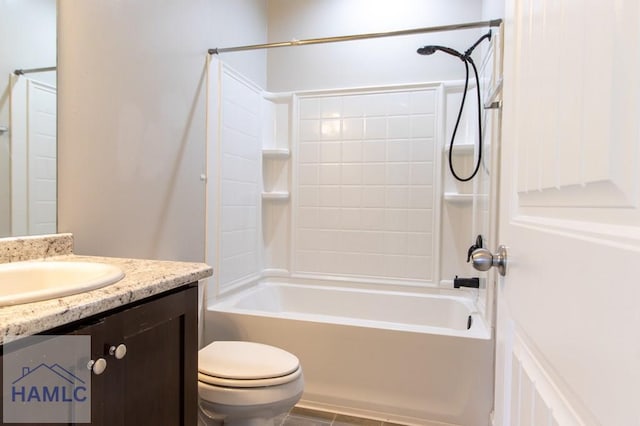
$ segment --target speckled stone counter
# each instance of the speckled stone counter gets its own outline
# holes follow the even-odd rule
[[[73,255],[73,239],[71,234],[57,234],[40,237],[12,238],[0,239],[0,263],[34,260],[61,261],[82,261],[112,264],[121,268],[126,275],[122,280],[102,288],[79,294],[44,301],[4,307],[0,307],[0,345],[21,337],[35,334],[84,318],[103,312],[194,282],[212,275],[212,268],[206,264],[200,263],[132,259]]]

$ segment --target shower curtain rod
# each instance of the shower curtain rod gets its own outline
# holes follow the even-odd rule
[[[17,75],[22,75],[30,73],[34,73],[51,71],[55,71],[57,67],[52,67],[35,68],[27,69],[18,69],[14,70],[14,74]]]
[[[423,33],[440,32],[467,29],[486,27],[495,27],[501,25],[502,19],[496,19],[494,20],[473,22],[467,23],[411,29],[395,31],[339,36],[282,42],[271,43],[250,45],[221,48],[213,48],[208,50],[208,54],[215,54],[240,51],[275,48],[280,47],[296,46],[347,41],[367,39],[384,37],[408,35]]]

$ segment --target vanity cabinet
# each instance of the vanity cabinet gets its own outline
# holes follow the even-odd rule
[[[183,425],[190,426],[197,424],[197,282],[70,324],[49,331],[45,334],[91,335],[92,359],[95,363],[91,384],[91,397],[92,425],[97,426]]]

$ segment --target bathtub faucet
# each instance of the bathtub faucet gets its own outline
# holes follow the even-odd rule
[[[468,278],[460,278],[456,275],[453,282],[454,282],[454,288],[457,289],[461,287],[475,288],[479,288],[479,279],[478,277]]]

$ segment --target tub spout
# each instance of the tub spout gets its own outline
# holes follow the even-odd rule
[[[460,278],[457,276],[455,276],[454,281],[454,288],[458,289],[458,288],[462,287],[475,288],[479,288],[479,279],[478,277],[468,278]]]

